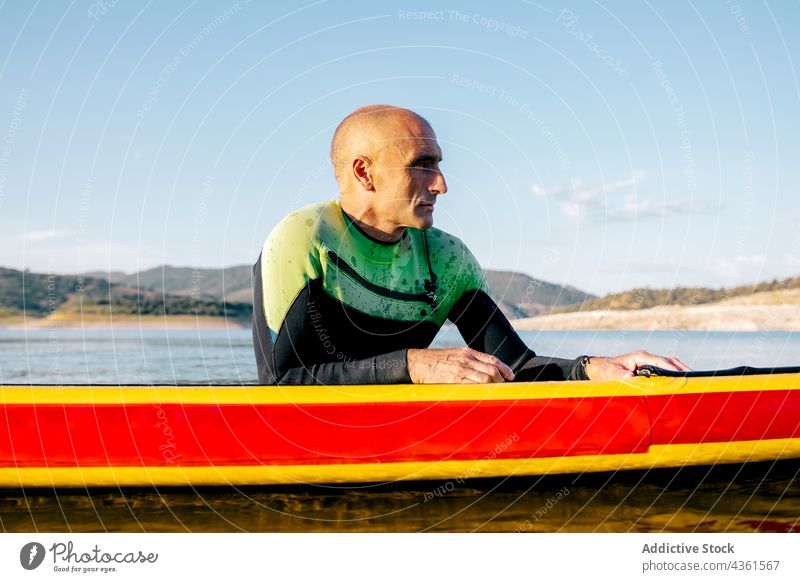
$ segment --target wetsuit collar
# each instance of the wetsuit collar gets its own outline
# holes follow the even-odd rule
[[[373,243],[389,247],[398,245],[407,235],[407,228],[403,233],[400,238],[396,241],[391,242],[387,241],[383,241],[375,238],[366,233],[363,229],[359,227],[355,220],[351,217],[342,209],[339,203],[339,208],[349,228],[355,231]]]

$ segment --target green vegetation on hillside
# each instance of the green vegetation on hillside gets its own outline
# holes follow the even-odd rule
[[[0,267],[0,307],[4,308],[7,314],[27,314],[33,316],[44,316],[62,307],[73,297],[79,297],[88,304],[109,296],[111,284],[101,279],[31,273]]]
[[[251,320],[252,306],[246,303],[235,303],[206,298],[196,298],[166,294],[117,283],[111,283],[101,278],[37,274],[0,267],[0,315],[7,316],[24,315],[28,317],[44,317],[55,314],[90,314],[150,316],[185,315],[224,317],[244,322]]]

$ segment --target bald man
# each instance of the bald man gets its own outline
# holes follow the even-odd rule
[[[264,384],[480,383],[531,380],[587,380],[631,377],[639,365],[649,364],[673,370],[689,370],[680,360],[652,355],[642,351],[611,358],[582,356],[571,360],[537,355],[522,341],[489,295],[481,267],[461,240],[433,227],[434,206],[447,187],[439,165],[443,156],[430,123],[412,111],[387,105],[369,105],[352,112],[336,129],[331,146],[331,158],[339,189],[339,199],[307,206],[284,217],[267,239],[254,269],[254,343],[260,383]],[[428,349],[446,319],[456,324],[468,347],[451,349]]]

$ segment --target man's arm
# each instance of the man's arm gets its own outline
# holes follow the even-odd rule
[[[496,371],[488,381],[501,381],[604,380],[621,379],[634,376],[637,368],[643,365],[653,365],[670,370],[687,371],[691,369],[676,358],[659,356],[641,350],[614,357],[590,357],[582,356],[573,360],[535,355],[520,338],[497,306],[483,290],[477,289],[464,294],[451,311],[449,318],[455,323],[467,343],[472,359],[492,358],[492,363],[496,363]],[[432,382],[447,382],[446,374],[438,373],[434,360],[444,354],[416,354],[415,358],[423,356],[428,360],[424,375],[414,375],[411,363],[412,355],[409,351],[411,377],[413,381]],[[435,352],[438,350],[423,350],[423,352]],[[507,372],[500,373],[505,368],[510,368]]]
[[[257,357],[259,383],[265,385],[335,385],[358,384],[406,384],[412,382],[407,372],[406,349],[365,359],[337,362],[307,363],[289,367],[288,358],[276,356],[274,345],[269,335],[259,333],[254,325],[253,334]]]
[[[454,306],[448,318],[455,323],[469,348],[494,356],[506,364],[514,371],[514,381],[589,380],[581,362],[582,356],[575,359],[566,359],[538,355],[530,349],[519,336],[503,313],[487,293],[480,289],[466,292]]]
[[[309,283],[303,288],[293,302],[280,326],[280,334],[270,332],[265,315],[263,286],[262,259],[260,256],[254,268],[254,285],[253,336],[259,382],[264,385],[295,385],[392,384],[411,383],[408,373],[406,349],[363,359],[332,362],[314,362],[304,361],[301,355],[310,343],[320,341],[307,324],[306,320],[311,310],[309,305],[310,289]]]

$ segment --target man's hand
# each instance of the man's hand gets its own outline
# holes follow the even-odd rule
[[[612,380],[633,377],[637,368],[643,365],[653,365],[664,369],[676,371],[691,371],[691,369],[676,358],[654,355],[642,350],[614,357],[591,357],[585,368],[586,373],[590,380]]]
[[[510,368],[496,357],[468,348],[453,348],[451,349],[409,349],[407,353],[408,371],[413,383],[495,383],[514,380],[514,373]]]

